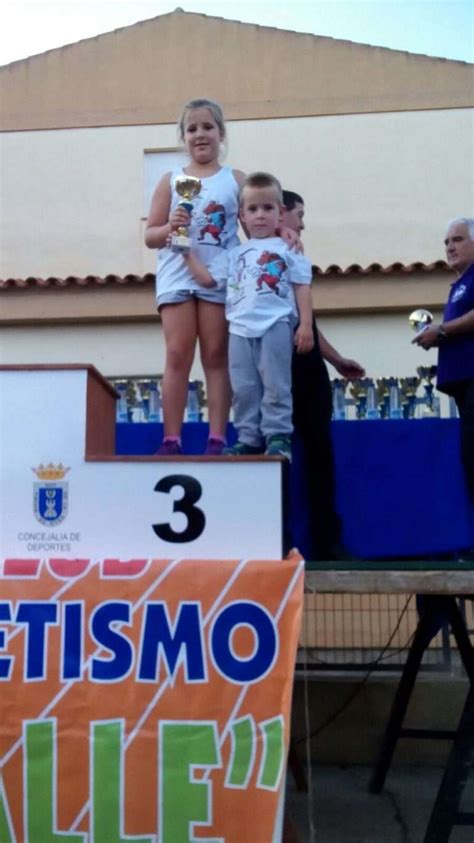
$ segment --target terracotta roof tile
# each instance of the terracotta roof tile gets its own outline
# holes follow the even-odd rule
[[[4,289],[13,287],[18,288],[39,287],[37,288],[57,287],[61,288],[75,286],[81,287],[94,286],[121,285],[134,284],[141,285],[153,282],[155,277],[153,273],[148,273],[144,275],[138,275],[130,273],[124,276],[109,274],[103,277],[92,275],[88,275],[84,277],[70,276],[63,278],[52,277],[42,278],[29,276],[23,279],[12,278],[0,279],[0,289]]]
[[[447,263],[442,260],[432,263],[416,262],[409,264],[405,264],[398,262],[385,266],[379,263],[371,263],[366,268],[358,264],[352,264],[343,269],[340,265],[333,264],[324,269],[317,266],[312,266],[315,273],[320,276],[335,275],[365,275],[378,273],[383,274],[405,273],[408,274],[416,272],[420,272],[451,271]]]
[[[123,276],[112,274],[101,276],[89,275],[81,277],[71,275],[64,278],[51,277],[43,278],[29,276],[25,278],[10,278],[0,279],[0,290],[11,288],[21,289],[35,287],[40,288],[54,288],[100,286],[108,286],[145,285],[154,283],[155,276],[152,272],[141,275],[130,273]],[[433,263],[416,262],[409,264],[398,262],[385,266],[378,263],[371,263],[366,268],[358,264],[351,264],[345,268],[333,263],[324,269],[313,264],[313,271],[318,276],[349,276],[358,275],[403,273],[408,274],[419,272],[451,271],[448,265],[445,261],[440,260]]]

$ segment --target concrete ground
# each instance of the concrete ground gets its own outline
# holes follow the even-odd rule
[[[288,779],[288,808],[292,821],[298,831],[298,843],[423,843],[424,834],[441,779],[442,769],[438,767],[394,765],[388,774],[384,791],[379,795],[369,794],[368,789],[371,768],[367,766],[322,766],[314,765],[312,769],[312,803],[308,809],[309,798],[307,794],[297,792],[290,772]],[[474,843],[474,827],[459,827],[453,829],[448,843]],[[461,806],[463,810],[474,810],[474,781],[470,780],[465,789]],[[310,816],[314,831],[310,833]]]

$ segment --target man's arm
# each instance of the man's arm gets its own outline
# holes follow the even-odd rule
[[[358,362],[348,358],[342,357],[338,351],[333,347],[325,337],[318,327],[318,335],[320,348],[323,359],[330,363],[342,376],[349,379],[360,378],[365,376],[365,370]]]

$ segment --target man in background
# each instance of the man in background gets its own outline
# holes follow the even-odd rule
[[[366,371],[358,362],[342,356],[327,340],[313,318],[314,347],[312,351],[304,355],[294,352],[292,369],[293,389],[293,419],[294,427],[303,444],[305,473],[303,479],[310,517],[311,536],[307,556],[311,560],[335,560],[344,554],[341,545],[341,526],[339,517],[336,511],[334,462],[331,432],[332,402],[332,389],[325,361],[330,362],[342,377],[352,379],[364,377]],[[293,191],[283,190],[283,201],[285,208],[282,218],[282,224],[300,234],[304,229],[304,199]]]
[[[444,242],[448,264],[456,273],[458,277],[452,283],[441,324],[432,324],[411,341],[426,350],[438,346],[437,388],[455,399],[460,414],[461,442],[461,456],[469,497],[474,505],[474,218],[457,218],[449,224]]]

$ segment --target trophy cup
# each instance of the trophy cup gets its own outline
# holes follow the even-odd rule
[[[149,417],[150,384],[149,379],[138,379],[136,383],[137,393],[139,405],[139,421],[148,421]]]
[[[381,378],[377,379],[377,393],[379,408],[380,417],[383,419],[389,418],[389,389],[386,377]]]
[[[418,387],[420,383],[420,378],[414,377],[405,377],[400,379],[403,414],[405,418],[411,419],[415,418],[415,413],[417,400],[416,396]]]
[[[366,418],[369,420],[374,420],[380,418],[377,393],[376,387],[373,380],[369,378],[368,382],[366,398]]]
[[[158,379],[153,379],[149,381],[149,406],[148,421],[151,423],[158,423],[163,421],[160,390]]]
[[[434,403],[434,394],[433,396],[434,385],[432,381],[437,372],[437,366],[433,365],[434,366],[421,366],[417,368],[417,373],[422,381],[425,393],[424,397],[425,401],[425,409],[423,415],[430,417],[437,415]]]
[[[174,186],[177,192],[182,198],[178,204],[183,207],[191,215],[193,208],[191,200],[201,192],[201,180],[193,176],[184,175],[178,176],[175,180]],[[171,240],[171,245],[172,251],[183,253],[189,251],[191,244],[191,238],[188,231],[189,226],[180,226],[173,234]]]
[[[433,321],[433,316],[431,312],[422,308],[418,308],[409,315],[408,320],[411,326],[416,332],[417,336],[425,331]]]
[[[128,408],[128,398],[127,394],[128,384],[127,380],[117,380],[112,382],[112,385],[119,395],[116,405],[116,419],[117,423],[126,423],[129,421]]]
[[[373,384],[370,378],[361,378],[352,380],[352,385],[350,389],[350,392],[354,399],[356,410],[356,415],[357,419],[362,419],[366,418],[367,410],[367,398],[369,387]]]
[[[389,419],[401,419],[403,416],[401,401],[400,390],[398,378],[393,376],[386,379],[389,395]]]
[[[346,420],[347,417],[346,412],[345,396],[346,384],[347,382],[343,379],[334,378],[332,382],[333,400],[333,418],[337,421]]]
[[[147,381],[140,379],[133,379],[131,382],[133,393],[133,397],[130,403],[132,416],[131,421],[135,423],[141,423],[147,421],[148,393],[146,386]]]

